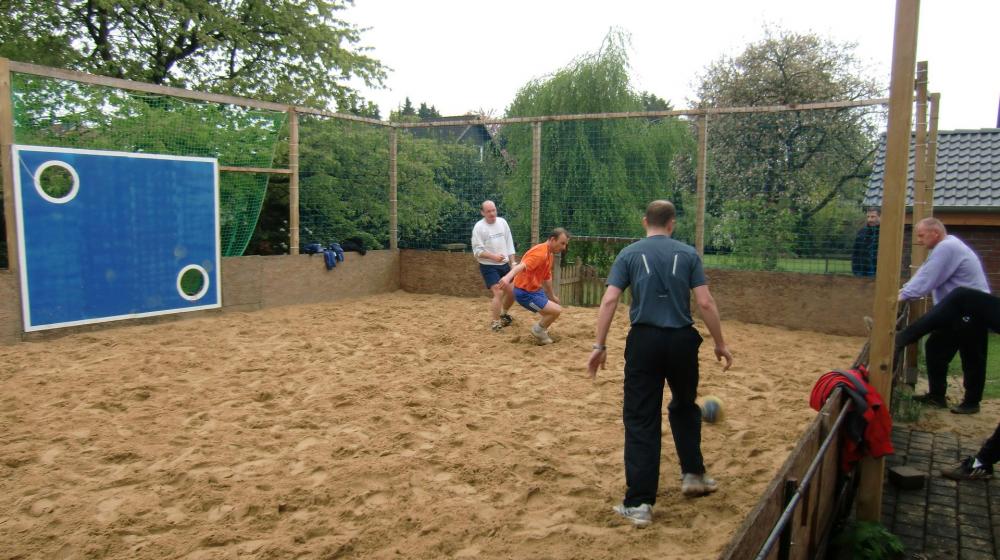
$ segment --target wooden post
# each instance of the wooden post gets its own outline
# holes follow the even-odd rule
[[[911,226],[911,256],[910,273],[911,277],[926,259],[928,251],[925,246],[917,244],[915,233],[916,224],[927,216],[927,183],[926,152],[928,64],[925,60],[917,63],[916,92],[916,102],[914,156],[913,205]],[[917,379],[917,365],[918,354],[916,345],[912,345],[906,350],[904,377],[905,382],[915,386]],[[911,302],[909,310],[909,322],[913,323],[923,315],[925,309],[924,300]]]
[[[698,144],[697,179],[697,205],[695,241],[696,241],[696,250],[700,256],[704,256],[704,240],[705,218],[706,192],[707,160],[707,134],[708,114],[698,117]]]
[[[541,131],[541,122],[533,122],[532,164],[531,235],[531,244],[534,245],[540,242],[540,189]]]
[[[791,553],[793,526],[793,520],[789,519],[781,533],[779,541],[779,546],[777,556],[778,560],[786,560],[790,557]],[[783,510],[787,508],[798,489],[798,479],[789,479],[784,481],[783,494]]]
[[[916,62],[917,28],[920,0],[897,0],[896,6],[885,171],[884,176],[883,207],[877,265],[875,298],[873,308],[874,326],[871,335],[870,372],[872,385],[883,397],[886,403],[890,402],[892,362],[900,276],[911,115],[914,89],[914,69]],[[857,496],[857,518],[863,521],[880,522],[881,502],[884,472],[884,458],[865,457],[861,462],[860,481]]]
[[[289,168],[291,172],[289,180],[289,224],[290,242],[289,255],[299,255],[300,238],[299,189],[299,130],[297,112],[291,107],[288,111],[289,125]]]
[[[389,225],[390,232],[389,239],[390,244],[389,249],[394,251],[398,250],[398,197],[397,153],[398,139],[398,129],[394,127],[390,129],[389,140]]]
[[[14,166],[12,160],[12,146],[14,138],[13,129],[13,113],[11,76],[8,58],[0,58],[0,170],[2,170],[2,190],[8,263],[8,267],[15,287],[14,293],[19,302],[18,313],[22,313],[19,268],[19,250],[16,219],[14,191]]]
[[[940,100],[940,93],[932,93],[930,96],[930,121],[927,144],[926,169],[926,190],[928,194],[926,201],[926,212],[929,217],[934,215],[934,197],[936,174],[936,162],[938,142],[938,123]]]
[[[553,260],[553,269],[552,273],[553,277],[552,284],[553,291],[555,296],[560,298],[560,289],[562,277],[561,269],[562,267],[562,253],[555,253]]]

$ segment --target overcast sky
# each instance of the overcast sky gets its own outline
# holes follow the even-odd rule
[[[895,5],[894,0],[843,0],[825,3],[797,0],[706,0],[691,2],[640,0],[510,0],[485,2],[474,0],[355,0],[355,5],[340,13],[343,19],[368,29],[361,43],[373,49],[371,54],[391,69],[384,91],[361,88],[365,97],[378,103],[383,119],[408,96],[415,105],[426,101],[447,116],[482,110],[501,115],[520,87],[533,78],[543,77],[567,65],[579,55],[596,51],[612,26],[631,33],[633,86],[665,98],[677,108],[688,108],[696,80],[708,64],[722,56],[739,54],[748,43],[762,39],[764,25],[799,32],[813,32],[840,42],[857,42],[857,53],[887,87],[890,73]],[[924,0],[921,5],[918,39],[918,60],[928,60],[930,90],[942,93],[939,129],[995,128],[1000,100],[1000,0]]]

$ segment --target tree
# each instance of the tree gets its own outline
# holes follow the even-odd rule
[[[563,225],[578,235],[607,236],[639,236],[643,232],[639,218],[649,200],[660,198],[680,199],[681,185],[677,183],[674,163],[677,153],[693,151],[694,143],[686,124],[674,118],[546,122],[542,124],[541,163],[541,230]],[[598,52],[583,56],[548,77],[532,81],[523,86],[507,110],[508,117],[634,111],[642,111],[649,100],[631,88],[627,51],[628,38],[623,32],[611,31]],[[517,164],[505,189],[508,208],[515,207],[523,210],[510,221],[516,235],[523,239],[529,229],[531,201],[532,133],[529,125],[506,125],[500,132],[511,159]],[[578,251],[582,244],[574,243],[570,251]]]
[[[350,0],[271,0],[162,0],[154,3],[143,0],[61,0],[0,0],[5,17],[0,20],[0,55],[18,60],[57,66],[145,82],[310,105],[329,106],[357,92],[346,83],[352,78],[359,78],[368,86],[380,86],[385,78],[385,68],[359,45],[362,30],[336,16],[350,4]]]
[[[395,113],[400,117],[416,117],[416,112],[411,101],[408,95],[405,99],[403,106]]]
[[[871,170],[880,122],[869,108],[839,109],[729,115],[709,120],[709,211],[721,217],[712,236],[712,244],[741,252],[763,255],[763,268],[775,268],[779,254],[794,252],[801,255],[820,244],[802,246],[801,235],[813,228],[813,222],[828,206],[848,200],[859,206],[864,185]],[[877,98],[883,90],[876,81],[868,76],[854,53],[855,44],[833,42],[814,35],[768,30],[763,40],[751,44],[737,57],[723,57],[708,67],[698,89],[698,107],[766,106]],[[745,227],[744,221],[752,221],[753,227]]]
[[[442,117],[438,111],[435,106],[431,105],[429,108],[426,103],[422,102],[417,112],[417,116],[422,120],[430,118]]]

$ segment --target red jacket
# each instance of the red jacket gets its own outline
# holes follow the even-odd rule
[[[841,467],[844,471],[850,470],[866,453],[876,458],[895,453],[891,441],[892,423],[891,416],[881,396],[868,382],[868,371],[863,365],[851,370],[836,370],[823,374],[817,381],[812,390],[810,397],[810,406],[818,412],[836,387],[843,387],[850,399],[849,410],[844,427],[842,444]]]

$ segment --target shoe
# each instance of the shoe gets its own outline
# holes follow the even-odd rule
[[[533,336],[537,339],[540,345],[545,345],[553,343],[553,341],[548,334],[546,330],[537,323],[531,327],[531,332]]]
[[[503,313],[500,318],[500,322],[502,327],[507,327],[513,323],[513,317],[507,313]]]
[[[501,321],[497,320],[492,322],[491,327],[492,332],[497,333],[501,332],[502,328],[503,325],[502,325]]]
[[[980,463],[979,466],[975,466],[977,461],[975,457],[971,456],[961,461],[957,466],[950,470],[945,471],[941,471],[941,475],[946,478],[957,481],[968,480],[983,480],[992,478],[993,472],[993,466]]]
[[[913,400],[922,404],[938,408],[947,408],[948,406],[946,397],[934,395],[930,393],[927,393],[923,395],[914,396]]]
[[[718,487],[717,482],[706,474],[697,474],[687,473],[683,475],[682,486],[682,492],[685,496],[692,497],[703,496],[717,491]]]
[[[980,412],[980,406],[977,404],[971,404],[963,402],[951,408],[951,412],[955,414],[975,414]]]
[[[651,524],[652,520],[652,506],[649,504],[640,504],[639,506],[631,507],[621,504],[613,507],[614,511],[629,520],[638,527],[645,527]]]

